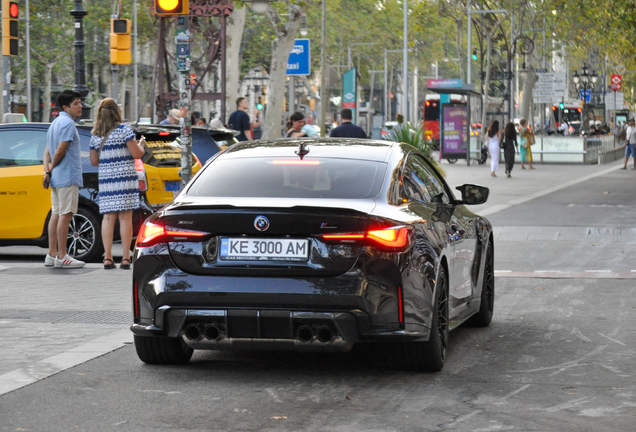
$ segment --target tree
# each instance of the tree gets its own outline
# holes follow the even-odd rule
[[[280,13],[275,7],[270,7],[267,14],[276,32],[276,36],[272,43],[271,65],[270,65],[268,89],[267,93],[268,99],[268,108],[267,115],[265,119],[263,137],[269,139],[281,137],[281,120],[283,116],[283,105],[285,97],[285,85],[287,65],[287,60],[295,41],[295,35],[300,26],[303,11],[303,7],[288,1],[289,13],[287,21],[283,21]]]

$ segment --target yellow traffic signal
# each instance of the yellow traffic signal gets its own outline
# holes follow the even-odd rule
[[[154,0],[155,14],[159,16],[180,15],[187,15],[190,13],[189,8],[189,0]]]
[[[129,65],[132,63],[131,48],[131,21],[126,19],[111,19],[110,48],[110,63],[120,65]]]
[[[2,54],[6,56],[18,56],[19,52],[18,43],[18,33],[19,29],[18,22],[19,9],[17,1],[7,0],[2,0]]]

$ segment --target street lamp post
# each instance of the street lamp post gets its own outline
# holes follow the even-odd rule
[[[86,103],[85,99],[89,92],[86,82],[85,67],[84,48],[85,46],[83,34],[83,26],[82,22],[84,17],[89,13],[83,9],[82,0],[75,0],[75,4],[74,8],[70,13],[75,19],[75,40],[74,44],[75,48],[75,83],[73,90],[79,92],[82,97],[82,119],[90,118],[90,114],[91,106]]]
[[[580,75],[576,69],[572,77],[574,85],[579,93],[579,98],[583,105],[587,100],[587,92],[593,90],[596,86],[598,78],[596,71],[594,71],[589,75],[589,67],[584,63],[581,69],[581,73]],[[583,120],[583,112],[581,115],[581,130],[587,131],[587,126]]]

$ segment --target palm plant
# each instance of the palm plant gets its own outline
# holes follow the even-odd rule
[[[384,135],[384,139],[391,141],[405,143],[412,145],[430,161],[434,164],[440,173],[445,176],[445,172],[432,156],[432,153],[434,149],[432,142],[427,142],[424,135],[422,123],[418,121],[414,126],[409,123],[402,123],[395,126]]]

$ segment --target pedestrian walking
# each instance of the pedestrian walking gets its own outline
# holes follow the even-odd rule
[[[634,118],[630,118],[628,122],[629,125],[626,131],[625,159],[624,167],[620,169],[625,170],[627,169],[627,164],[630,156],[630,154],[634,161],[634,165],[631,170],[636,170],[636,121]]]
[[[496,173],[498,170],[500,154],[500,148],[501,132],[499,128],[499,124],[498,120],[493,120],[487,130],[486,138],[487,142],[486,146],[487,146],[491,156],[491,177],[497,177]]]
[[[196,121],[195,125],[197,126],[206,127],[207,125],[207,120],[203,117],[199,117]]]
[[[139,191],[139,182],[135,165],[135,159],[143,156],[145,152],[144,146],[145,138],[137,142],[135,134],[129,125],[122,122],[121,111],[115,100],[111,98],[107,98],[100,103],[90,142],[90,157],[92,166],[99,166],[99,209],[103,217],[101,231],[105,254],[103,264],[105,269],[113,269],[115,265],[112,254],[112,247],[115,222],[119,219],[120,237],[124,255],[120,264],[120,269],[130,269],[131,262],[130,249],[133,233],[133,227],[132,223],[133,211],[140,208]]]
[[[513,123],[509,121],[506,125],[503,136],[503,146],[506,171],[507,178],[511,178],[511,172],[514,166],[515,160],[515,154],[519,154],[519,151],[517,139],[517,132]]]
[[[520,127],[519,134],[520,132],[520,148],[521,168],[525,169],[524,163],[527,162],[529,166],[529,169],[533,170],[535,169],[532,164],[533,160],[532,152],[531,147],[535,142],[534,135],[527,122],[526,118],[521,118],[519,123]]]
[[[235,137],[239,141],[252,141],[253,139],[251,129],[251,125],[249,116],[246,111],[249,109],[249,103],[246,98],[240,97],[236,99],[237,110],[230,115],[228,122],[228,126],[232,129],[239,131],[239,134]]]
[[[287,128],[287,138],[298,138],[307,136],[306,132],[302,130],[305,124],[305,115],[301,112],[294,112],[290,117],[286,124]]]
[[[364,130],[360,127],[352,123],[353,117],[351,109],[346,108],[341,111],[341,124],[330,132],[330,137],[342,137],[359,138],[366,139],[367,136]]]
[[[162,122],[158,123],[162,125],[167,124],[179,124],[181,115],[181,113],[179,109],[170,109],[168,115]]]
[[[51,187],[51,215],[48,226],[49,250],[45,258],[45,266],[57,268],[76,268],[83,267],[85,263],[68,255],[66,249],[69,226],[74,214],[78,212],[79,188],[83,186],[81,160],[80,138],[74,120],[82,115],[82,104],[80,92],[70,90],[64,90],[56,97],[57,104],[60,109],[60,114],[52,123],[47,132],[47,146],[45,150],[43,159],[44,173],[43,184],[44,188]]]

